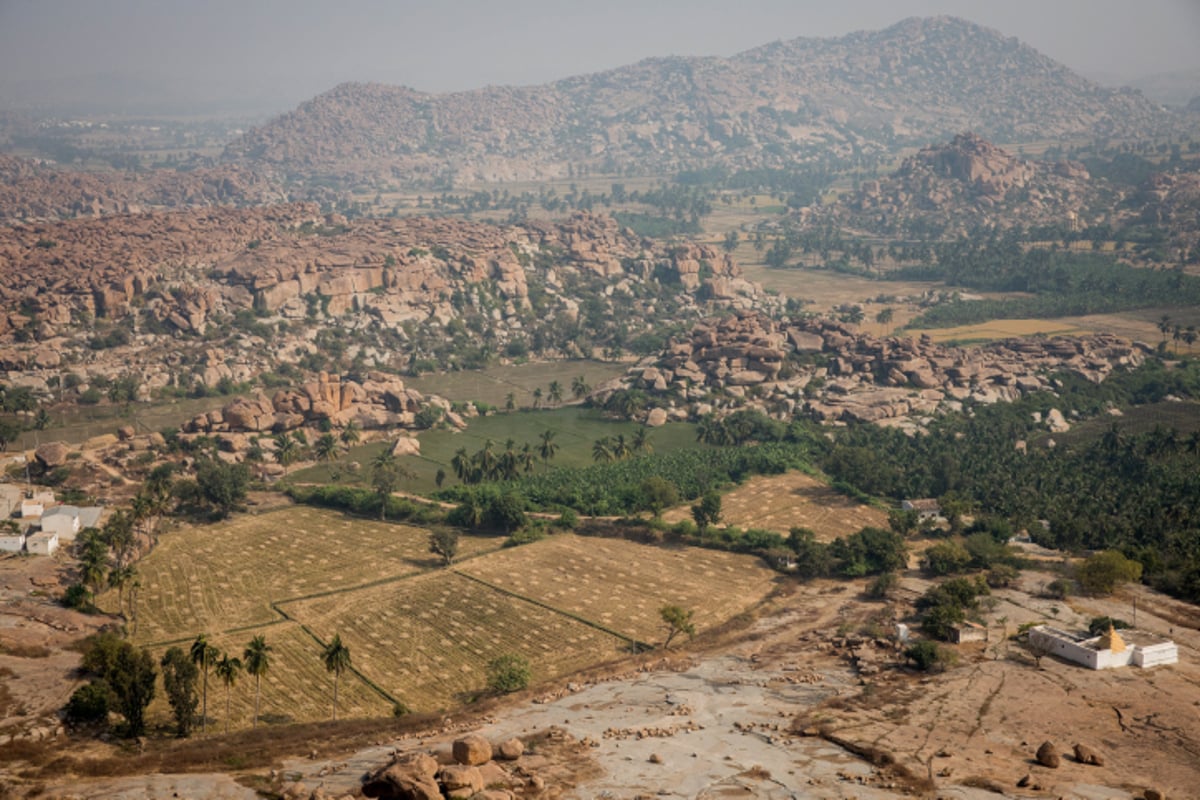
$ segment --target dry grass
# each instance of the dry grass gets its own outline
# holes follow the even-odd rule
[[[745,529],[758,528],[785,534],[793,527],[805,527],[814,531],[821,542],[853,533],[866,526],[887,527],[886,512],[860,503],[836,492],[820,480],[800,472],[791,472],[783,475],[753,477],[722,497],[722,522]],[[675,522],[691,518],[690,507],[684,506],[664,512],[664,521]]]
[[[164,535],[158,547],[139,564],[138,619],[136,643],[167,642],[240,627],[269,623],[280,619],[270,606],[274,602],[363,585],[375,581],[414,573],[437,566],[438,560],[428,553],[428,530],[352,517],[334,511],[296,506],[257,515],[239,517],[219,525],[185,529]],[[459,543],[462,557],[495,547],[495,540],[464,536]],[[98,601],[105,610],[116,610],[117,594],[109,590]]]
[[[587,538],[563,534],[533,544],[507,550],[464,564],[462,571],[511,592],[595,622],[626,637],[656,644],[666,635],[659,611],[663,605],[674,604],[694,611],[698,631],[712,628],[754,605],[770,591],[774,574],[754,557],[704,549],[654,547],[616,539]]]
[[[273,725],[297,722],[310,722],[330,719],[332,711],[332,675],[327,672],[321,659],[321,645],[296,622],[286,622],[240,632],[210,636],[210,642],[221,651],[239,658],[253,636],[262,634],[271,648],[271,667],[262,680],[260,724]],[[391,714],[392,704],[352,672],[342,673],[339,683],[338,713],[341,718],[379,717]],[[252,727],[255,680],[244,672],[230,690],[229,730],[240,730]],[[223,731],[225,727],[225,686],[210,669],[208,684],[208,709],[209,731]],[[166,726],[171,724],[170,709],[163,692],[159,691],[149,709],[148,721]],[[159,660],[167,648],[161,646],[153,651],[155,660]],[[352,666],[358,667],[357,653],[352,650]]]
[[[517,653],[529,658],[536,682],[557,677],[622,654],[625,642],[563,614],[517,599],[451,571],[439,571],[379,586],[286,605],[284,611],[302,621],[326,641],[337,633],[350,649],[355,666],[399,700],[418,712],[451,707],[472,699],[486,688],[486,664],[500,654]]]
[[[915,330],[908,332],[915,337],[927,333],[935,342],[996,340],[1037,335],[1056,336],[1060,335],[1075,336],[1087,335],[1094,332],[1095,328],[1086,326],[1081,320],[1061,319],[1048,320],[1034,319],[1002,319],[971,325],[923,330]]]

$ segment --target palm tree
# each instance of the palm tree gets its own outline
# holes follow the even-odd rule
[[[348,447],[352,447],[359,442],[361,438],[359,426],[353,419],[347,421],[341,430],[340,437],[341,442]]]
[[[540,444],[538,450],[540,456],[545,466],[548,470],[548,462],[555,457],[559,447],[553,440],[556,434],[555,430],[547,429],[540,434]]]
[[[490,479],[496,476],[498,461],[496,454],[493,451],[494,443],[492,439],[487,439],[480,451],[475,454],[472,459],[474,467],[477,469],[480,480],[485,479]]]
[[[316,442],[314,448],[314,452],[318,461],[331,461],[336,457],[339,448],[338,441],[332,433],[324,433]]]
[[[351,662],[350,651],[340,640],[340,635],[335,634],[334,638],[324,649],[322,653],[322,659],[327,671],[334,673],[333,712],[333,721],[337,719],[338,682],[341,673],[349,667]]]
[[[275,446],[274,456],[277,462],[284,467],[284,474],[287,475],[287,467],[298,459],[300,451],[300,445],[295,439],[285,433],[279,433],[273,439]]]
[[[136,577],[136,568],[131,564],[128,564],[120,566],[114,567],[110,572],[108,576],[108,585],[112,588],[116,588],[119,594],[118,611],[121,616],[128,619],[125,613],[124,595],[126,587],[129,586]]]
[[[221,659],[215,664],[214,671],[224,684],[226,688],[226,700],[225,733],[229,731],[230,705],[231,687],[236,681],[243,667],[242,663],[237,657],[232,657],[227,653],[223,653]]]
[[[1169,314],[1163,314],[1156,326],[1160,331],[1163,337],[1162,341],[1165,346],[1167,339],[1167,335],[1171,328],[1171,320]]]
[[[612,452],[617,460],[624,460],[628,458],[632,455],[632,450],[624,435],[625,434],[618,434],[612,447]]]
[[[202,695],[202,733],[206,732],[207,712],[207,679],[209,668],[220,654],[217,648],[209,643],[205,634],[199,634],[190,647],[190,656],[192,661],[200,666],[203,674]]]
[[[634,452],[648,454],[653,452],[653,446],[649,440],[649,430],[644,426],[637,428],[631,440],[631,445]]]
[[[594,441],[593,448],[593,459],[597,462],[610,462],[615,460],[615,455],[612,448],[612,441],[610,437],[603,437]]]
[[[450,462],[450,464],[460,482],[466,483],[471,465],[470,458],[465,447],[460,447],[454,454]]]
[[[255,691],[255,703],[253,727],[256,727],[259,715],[261,682],[262,676],[268,672],[270,667],[270,653],[272,649],[265,641],[265,636],[259,635],[254,637],[244,651],[243,656],[243,662],[247,673],[255,677],[256,684]]]
[[[533,449],[529,442],[524,442],[519,454],[519,462],[523,471],[527,474],[532,472],[536,463],[536,457]]]
[[[563,397],[562,385],[556,379],[549,384],[548,391],[548,398],[550,402],[556,405],[561,404]]]
[[[584,376],[578,376],[573,379],[571,388],[573,396],[577,400],[582,400],[591,391],[591,387],[587,383]]]
[[[515,399],[515,395],[513,392],[509,392],[506,396],[505,401],[505,407],[507,411],[513,411],[516,406]]]
[[[372,462],[372,485],[380,502],[380,520],[385,520],[388,501],[392,494],[397,491],[401,482],[406,480],[410,480],[416,477],[413,472],[401,464],[389,450],[384,450]]]
[[[543,391],[541,387],[535,387],[532,393],[533,401],[533,408],[535,409],[539,408],[542,396],[543,396]]]

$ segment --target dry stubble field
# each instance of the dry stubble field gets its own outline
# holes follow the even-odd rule
[[[826,542],[853,533],[866,526],[887,527],[887,515],[882,510],[861,504],[835,491],[826,484],[802,472],[792,472],[781,475],[753,477],[722,497],[722,523],[745,529],[758,528],[786,535],[793,526],[810,528],[820,541]],[[691,518],[690,506],[683,506],[663,512],[664,521],[673,523]]]
[[[352,517],[334,511],[298,506],[256,515],[240,516],[219,525],[186,528],[163,535],[157,548],[137,565],[141,587],[137,594],[137,643],[165,643],[279,620],[270,603],[328,591],[335,591],[416,572],[436,566],[437,560],[428,553],[428,530]],[[480,537],[462,537],[460,552],[464,557],[497,547],[500,540]],[[105,610],[116,611],[118,593],[110,591],[101,596],[98,604]]]
[[[135,642],[149,646],[157,660],[173,642],[185,647],[202,632],[222,651],[239,657],[253,636],[262,634],[273,649],[272,666],[263,684],[263,720],[268,723],[325,719],[330,712],[331,681],[320,659],[322,644],[338,633],[350,649],[354,672],[342,676],[342,716],[378,716],[390,713],[393,698],[420,712],[455,707],[485,689],[487,663],[500,654],[518,653],[530,658],[536,680],[551,679],[622,655],[632,639],[658,643],[665,633],[657,610],[669,602],[694,610],[699,629],[711,628],[754,605],[771,590],[773,573],[752,557],[691,548],[654,547],[625,541],[561,535],[531,545],[499,551],[497,538],[462,536],[458,564],[446,571],[428,552],[428,531],[410,526],[355,518],[332,511],[297,506],[164,535],[159,546],[139,564],[138,629]],[[248,728],[252,718],[253,680],[244,675],[231,692],[230,728]],[[209,719],[224,728],[224,687],[210,674]],[[162,690],[150,713],[161,724],[170,720]],[[103,607],[116,610],[116,594],[110,591],[99,599]]]
[[[645,643],[659,643],[666,633],[658,610],[671,603],[694,611],[698,632],[716,626],[759,602],[770,590],[774,573],[754,557],[698,548],[645,546],[617,539],[588,538],[563,534],[520,548],[503,551],[462,565],[461,571],[502,589],[568,612]]]

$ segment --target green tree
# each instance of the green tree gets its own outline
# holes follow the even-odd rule
[[[663,510],[678,504],[680,500],[678,488],[674,483],[659,476],[650,476],[642,482],[639,492],[641,494],[644,507],[648,508],[656,519],[660,517]]]
[[[971,555],[962,544],[956,541],[943,541],[933,545],[926,550],[923,559],[923,566],[926,572],[934,576],[945,576],[960,572],[967,568],[971,561]]]
[[[489,689],[498,694],[505,694],[526,689],[532,679],[532,668],[528,659],[518,654],[506,654],[498,657],[489,662],[487,666],[487,684]]]
[[[684,609],[677,605],[667,605],[660,608],[660,616],[667,629],[667,634],[663,644],[663,649],[668,649],[676,635],[683,634],[691,638],[695,635],[695,625],[693,621],[694,611]]]
[[[154,697],[157,675],[150,653],[144,649],[139,650],[129,645],[118,652],[116,667],[106,678],[117,700],[116,707],[126,719],[126,735],[133,737],[141,736],[145,730],[145,711]]]
[[[215,663],[214,671],[226,687],[225,734],[229,729],[231,688],[236,682],[243,668],[242,662],[237,657],[232,657],[227,653],[223,653],[220,660]]]
[[[198,460],[196,466],[196,481],[200,496],[215,517],[219,519],[224,519],[241,506],[246,497],[250,478],[249,468],[244,464],[228,464],[218,459],[203,458]]]
[[[202,709],[201,713],[202,733],[206,733],[207,717],[207,681],[209,669],[220,655],[218,649],[209,642],[205,634],[199,634],[190,646],[189,654],[193,663],[199,666],[203,676],[202,689]]]
[[[631,439],[630,445],[634,453],[645,454],[653,453],[654,448],[649,439],[649,429],[645,426],[641,426],[636,430]]]
[[[699,502],[691,507],[692,516],[701,533],[710,526],[717,524],[720,520],[722,503],[720,493],[710,489],[703,494]]]
[[[301,448],[299,442],[288,434],[280,432],[273,437],[274,447],[274,458],[284,469],[284,475],[286,476],[288,467],[297,461],[300,455]]]
[[[272,648],[267,644],[263,635],[258,635],[252,638],[243,653],[243,661],[247,673],[255,678],[255,701],[253,725],[256,729],[259,716],[262,677],[268,673],[270,668]]]
[[[352,447],[360,441],[361,437],[361,432],[357,423],[352,419],[346,422],[342,427],[339,437],[342,443],[348,447]]]
[[[451,528],[437,527],[430,532],[430,551],[442,558],[446,567],[451,566],[458,552],[459,540],[459,532]]]
[[[583,375],[573,378],[571,388],[572,394],[576,400],[581,400],[587,396],[591,390],[590,386],[586,381]]]
[[[118,613],[124,618],[128,619],[132,614],[126,616],[124,599],[126,588],[131,586],[137,579],[137,571],[133,564],[127,564],[115,567],[108,574],[108,586],[118,589]]]
[[[176,646],[168,649],[160,662],[163,677],[164,689],[176,723],[177,734],[182,737],[188,736],[192,730],[200,697],[197,691],[198,669],[181,648]]]
[[[1089,594],[1104,595],[1111,594],[1121,585],[1128,582],[1135,582],[1141,579],[1143,568],[1142,563],[1126,558],[1120,551],[1108,550],[1089,557],[1076,567],[1076,578],[1083,590]]]
[[[339,446],[336,437],[331,433],[326,433],[318,438],[314,446],[314,452],[315,456],[318,461],[331,461],[335,459],[339,451]]]
[[[337,717],[338,688],[340,675],[351,666],[351,658],[349,648],[342,643],[340,636],[336,633],[331,642],[322,650],[322,661],[327,671],[334,675],[333,697],[333,720],[336,721]]]
[[[542,460],[545,468],[548,469],[548,462],[553,459],[559,450],[559,446],[554,440],[556,433],[554,430],[547,429],[540,434],[540,443],[538,449],[538,453]]]
[[[395,458],[389,451],[385,450],[374,460],[372,467],[372,486],[379,502],[381,520],[385,520],[387,507],[393,494],[398,490],[402,482],[413,479],[415,475]]]
[[[917,668],[923,671],[941,670],[953,664],[955,655],[933,641],[927,640],[921,640],[910,646],[905,652],[906,659],[914,663]]]
[[[561,403],[563,398],[563,388],[560,382],[554,379],[548,386],[548,398],[550,403],[557,405]]]
[[[533,403],[533,408],[538,409],[540,405],[543,394],[542,388],[540,387],[535,387],[532,393]]]
[[[9,444],[18,440],[22,431],[22,426],[17,419],[9,417],[0,417],[0,452],[6,451]]]

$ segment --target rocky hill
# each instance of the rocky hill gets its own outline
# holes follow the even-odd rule
[[[902,232],[913,228],[967,230],[980,225],[1003,228],[1018,225],[1027,226],[1078,221],[1085,208],[1094,207],[1101,196],[1107,194],[1108,208],[1116,204],[1115,194],[1107,186],[1093,180],[1084,165],[1070,161],[1042,162],[1017,157],[973,133],[964,133],[945,143],[928,146],[904,160],[896,172],[877,180],[864,181],[855,192],[843,196],[829,206],[816,205],[801,212],[801,219],[808,223],[835,224],[880,234]]]
[[[259,171],[234,165],[181,171],[160,169],[143,172],[84,172],[59,168],[0,153],[0,223],[25,220],[53,220],[135,213],[153,210],[223,206],[259,205],[284,201],[287,195]]]
[[[663,245],[638,237],[608,217],[579,214],[561,221],[502,226],[448,218],[356,220],[321,215],[316,204],[293,204],[251,209],[210,208],[186,212],[144,214],[0,228],[0,310],[0,379],[46,393],[49,379],[73,372],[72,394],[85,392],[89,385],[135,374],[140,395],[256,381],[266,373],[386,373],[481,365],[504,357],[583,357],[641,336],[655,337],[714,308],[750,308],[760,301],[759,288],[743,279],[729,255],[704,245]]]
[[[659,173],[697,165],[759,166],[876,152],[972,130],[997,141],[1140,136],[1181,122],[1134,91],[1102,89],[1015,39],[954,17],[906,20],[883,31],[857,33],[834,39],[799,39],[771,44],[728,58],[663,58],[534,87],[494,87],[439,96],[382,85],[344,84],[234,141],[225,152],[231,162],[277,166],[295,175],[378,179],[420,185],[565,176],[570,168]]]

